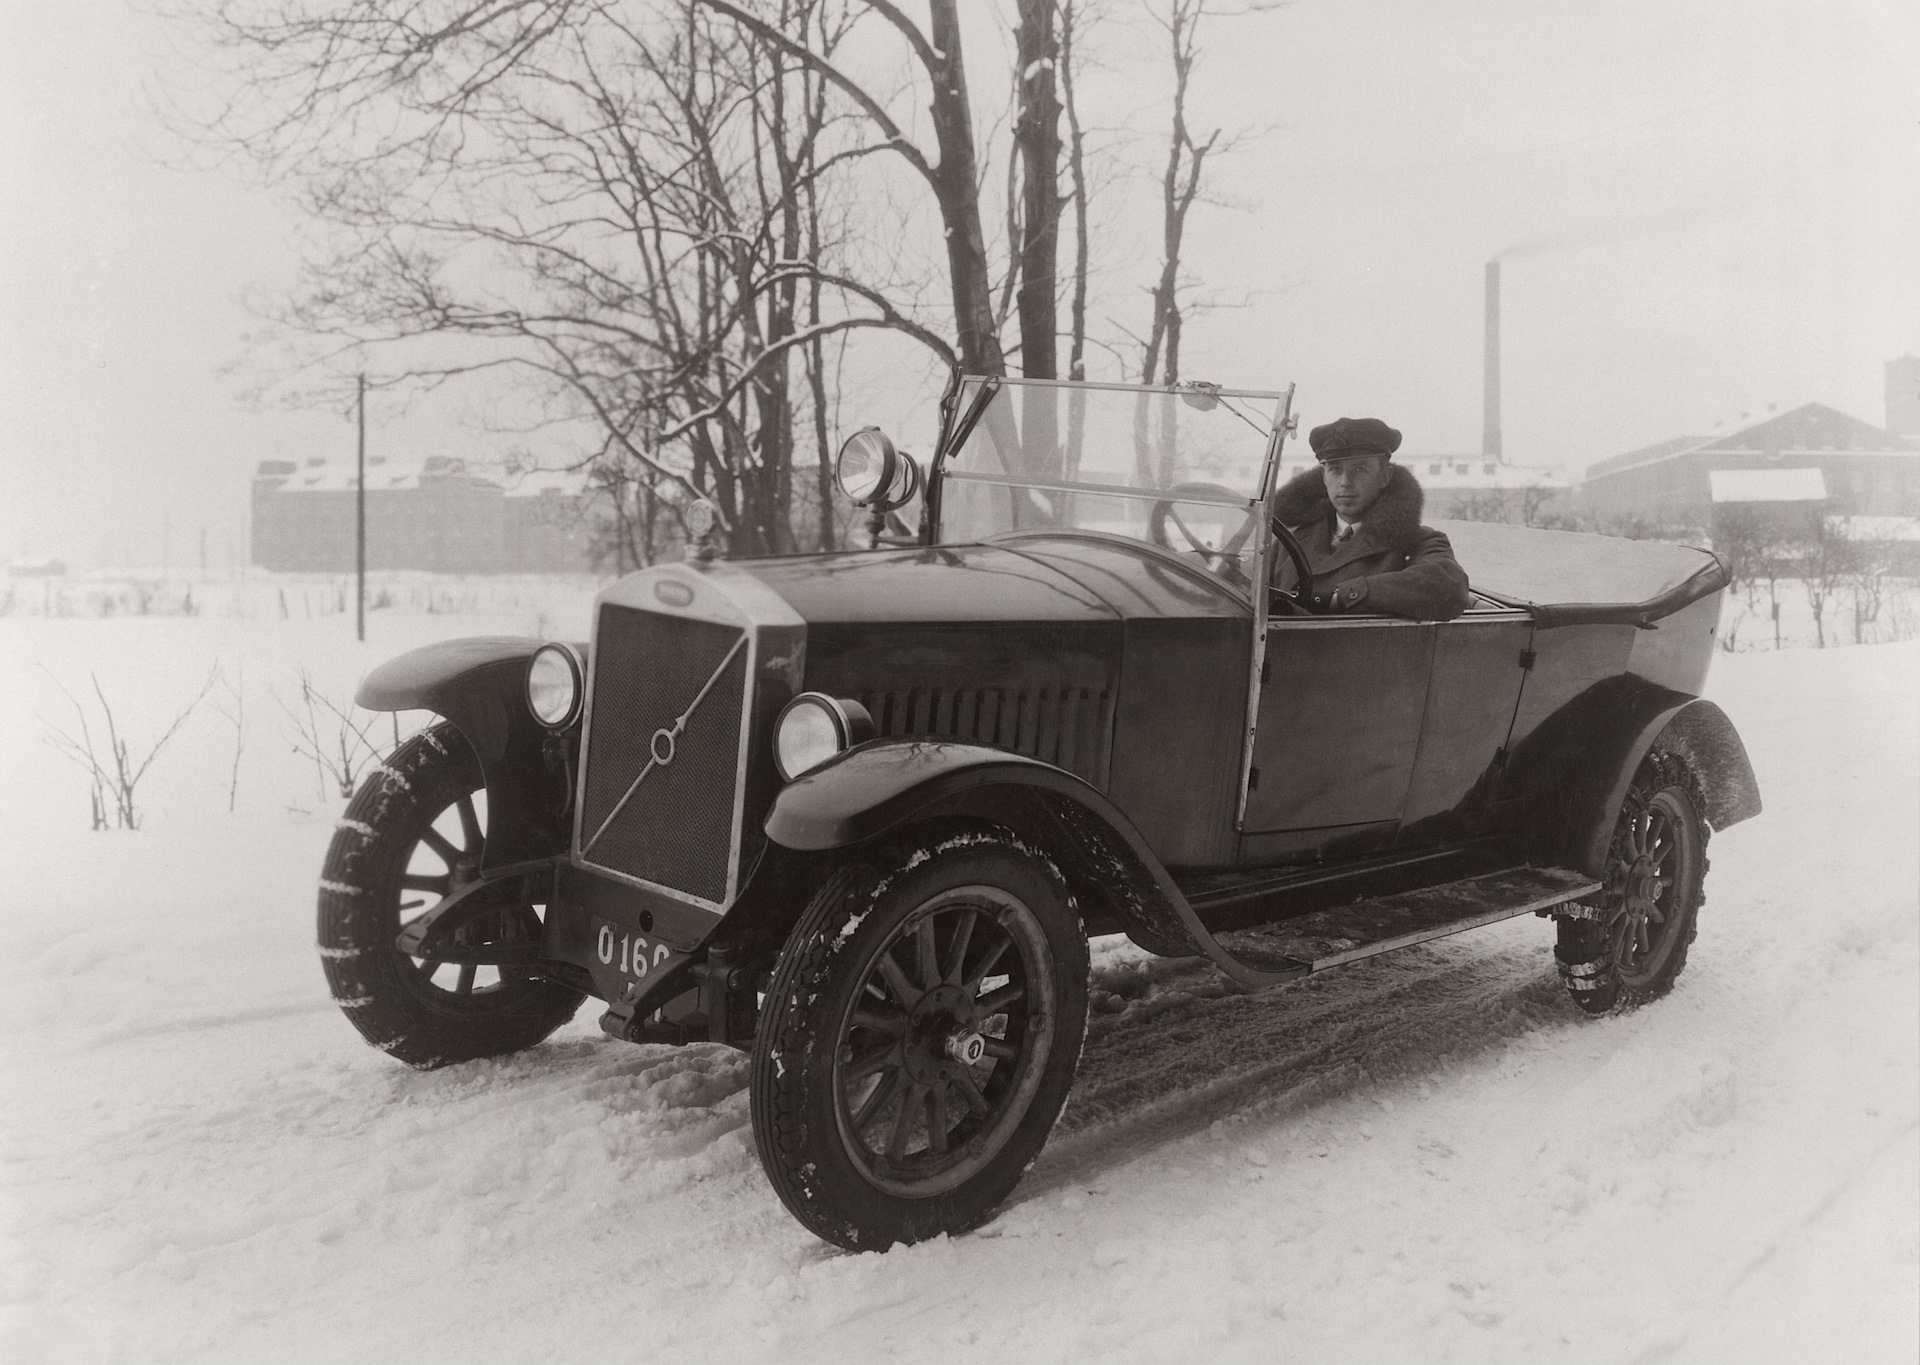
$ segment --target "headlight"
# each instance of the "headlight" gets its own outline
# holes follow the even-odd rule
[[[905,504],[920,492],[923,476],[912,456],[896,450],[889,438],[877,427],[868,426],[856,432],[843,444],[836,461],[836,479],[843,493],[858,506],[892,510]]]
[[[576,651],[564,644],[550,643],[540,647],[530,659],[527,677],[527,696],[530,709],[540,724],[556,730],[570,726],[579,717],[584,692],[582,663]]]
[[[870,713],[857,701],[833,698],[817,691],[798,694],[783,710],[776,725],[775,760],[784,780],[791,781],[821,765],[848,748],[874,736],[875,729]]]

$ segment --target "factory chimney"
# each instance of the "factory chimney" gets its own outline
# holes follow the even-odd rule
[[[1489,459],[1499,460],[1502,455],[1500,384],[1499,364],[1500,360],[1500,263],[1496,258],[1488,261],[1485,268],[1485,345],[1483,366],[1484,384],[1483,453]]]

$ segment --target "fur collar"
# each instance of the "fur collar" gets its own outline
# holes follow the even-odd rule
[[[1423,491],[1410,470],[1403,466],[1392,464],[1387,485],[1363,521],[1364,534],[1394,549],[1409,550],[1417,538],[1424,501]],[[1274,506],[1277,519],[1290,528],[1298,528],[1333,517],[1334,511],[1317,466],[1294,475],[1277,492]]]

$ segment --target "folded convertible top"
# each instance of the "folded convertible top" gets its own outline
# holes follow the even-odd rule
[[[1580,624],[1627,624],[1645,628],[1702,597],[1726,587],[1730,579],[1726,563],[1712,551],[1668,543],[1484,522],[1440,520],[1431,524],[1446,533],[1475,590],[1510,605],[1528,608],[1541,629]]]

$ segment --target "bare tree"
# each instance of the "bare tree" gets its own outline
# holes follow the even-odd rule
[[[210,673],[196,694],[178,712],[142,756],[135,757],[130,739],[122,734],[111,704],[95,673],[89,675],[100,719],[106,753],[102,755],[96,748],[94,728],[81,701],[49,670],[48,675],[74,708],[78,734],[44,721],[48,743],[89,773],[91,826],[95,831],[108,829],[107,810],[110,800],[117,827],[129,830],[139,829],[141,814],[137,801],[138,788],[155,759],[214,686],[218,667]]]
[[[653,493],[712,497],[737,551],[794,549],[790,515],[796,415],[807,399],[788,384],[789,362],[826,337],[866,328],[901,332],[949,358],[951,346],[887,294],[836,265],[839,236],[821,223],[821,182],[892,146],[864,137],[867,122],[824,98],[835,50],[858,12],[843,0],[783,0],[749,26],[756,39],[697,0],[634,7],[574,0],[525,5],[452,0],[424,10],[412,0],[242,0],[193,17],[210,49],[225,59],[228,102],[193,131],[267,176],[294,184],[325,235],[302,290],[278,315],[289,338],[321,338],[319,350],[295,348],[302,363],[378,351],[381,387],[427,387],[510,369],[525,374],[536,427],[557,419],[597,429],[596,445],[637,469]]]
[[[1216,127],[1201,140],[1196,139],[1188,123],[1187,99],[1198,50],[1199,27],[1207,12],[1206,0],[1172,0],[1166,13],[1153,16],[1167,31],[1174,84],[1170,133],[1162,182],[1162,265],[1152,293],[1152,316],[1141,367],[1142,382],[1172,385],[1178,381],[1183,316],[1179,298],[1179,283],[1187,217],[1200,188],[1205,161],[1220,141],[1222,130]]]
[[[233,756],[229,771],[229,812],[236,810],[238,776],[248,732],[245,710],[244,660],[237,665],[237,677],[229,679],[223,669],[218,671],[218,682],[225,699],[215,702],[216,708],[232,727],[234,738]]]
[[[1853,640],[1857,644],[1866,642],[1869,628],[1877,624],[1893,586],[1894,565],[1889,545],[1884,541],[1856,540],[1851,542],[1851,560],[1844,580],[1852,601]],[[1843,530],[1852,530],[1843,521]]]
[[[924,31],[890,0],[861,0],[865,9],[880,17],[896,31],[927,82],[938,159],[929,157],[903,130],[882,101],[835,64],[833,56],[728,0],[697,0],[702,6],[728,17],[768,45],[807,65],[847,96],[882,135],[881,148],[897,153],[930,188],[942,219],[959,362],[968,372],[998,375],[1006,371],[991,295],[991,275],[980,208],[979,171],[956,0],[929,0],[929,23]]]
[[[1015,105],[1007,151],[1009,238],[998,270],[983,226],[982,187],[995,145],[974,135],[958,0],[929,0],[922,20],[894,0],[349,0],[167,0],[210,52],[218,103],[182,111],[177,125],[267,180],[294,188],[318,229],[305,282],[275,315],[289,352],[275,378],[299,395],[324,399],[339,372],[372,368],[377,394],[406,395],[476,378],[499,396],[498,423],[526,435],[564,433],[570,460],[609,488],[605,547],[620,564],[656,553],[655,533],[693,496],[713,499],[735,552],[772,552],[837,543],[844,514],[831,481],[830,418],[849,337],[890,331],[975,374],[1006,372],[995,281],[1018,306],[1020,366],[1033,377],[1059,373],[1061,161],[1066,156],[1075,230],[1068,373],[1085,377],[1091,240],[1087,138],[1075,103],[1074,66],[1098,0],[1017,0]],[[1172,0],[1164,17],[1177,85],[1164,188],[1163,258],[1142,374],[1161,383],[1180,374],[1184,234],[1207,167],[1230,139],[1189,131],[1189,96],[1203,18],[1272,7]],[[888,196],[860,193],[884,164],[905,165],[939,219],[950,320],[925,306],[918,264],[872,248]],[[923,133],[907,108],[923,99],[931,117]],[[864,73],[906,71],[891,88]]]
[[[331,699],[314,683],[310,670],[303,666],[297,670],[299,694],[292,702],[270,689],[289,724],[287,735],[293,751],[314,761],[323,799],[329,783],[341,799],[351,798],[364,768],[379,760],[379,752],[368,734],[375,718],[360,723],[353,718],[350,705],[345,708]]]
[[[1087,136],[1079,115],[1075,87],[1079,44],[1094,14],[1086,0],[1062,0],[1060,15],[1060,81],[1064,113],[1068,122],[1067,165],[1074,220],[1075,252],[1069,313],[1069,347],[1068,378],[1082,381],[1086,376],[1087,311],[1090,261],[1089,222],[1090,179],[1087,162]]]
[[[1061,205],[1059,182],[1061,105],[1058,98],[1060,45],[1056,0],[1019,0],[1016,51],[1017,114],[1014,135],[1019,177],[1018,307],[1022,373],[1030,378],[1057,379],[1058,234]]]
[[[1716,509],[1712,546],[1729,561],[1730,586],[1756,605],[1760,588],[1764,586],[1772,620],[1777,624],[1779,617],[1779,584],[1788,575],[1798,554],[1796,528],[1778,512],[1761,504],[1725,504]]]
[[[1521,524],[1530,527],[1546,525],[1553,515],[1546,511],[1558,496],[1558,490],[1551,487],[1536,484],[1522,486],[1514,490],[1520,515]]]
[[[1813,518],[1801,547],[1798,567],[1804,591],[1813,614],[1816,631],[1816,647],[1826,647],[1824,612],[1853,573],[1856,562],[1853,545],[1827,517],[1819,516]]]

